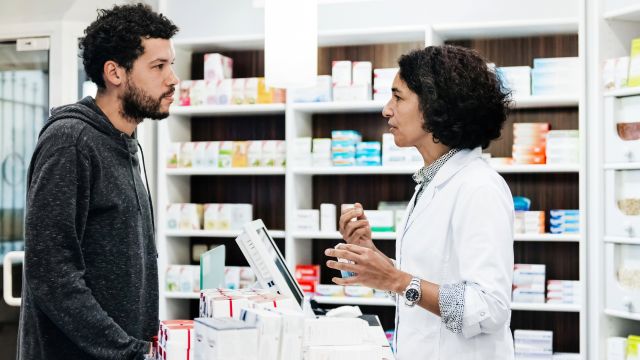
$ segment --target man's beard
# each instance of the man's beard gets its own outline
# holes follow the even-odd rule
[[[162,99],[167,96],[171,95],[174,91],[174,89],[170,90],[157,99],[146,93],[143,89],[139,88],[131,81],[127,80],[127,86],[122,98],[122,115],[129,121],[139,125],[146,117],[155,120],[160,120],[169,116],[169,112],[163,112],[160,110]]]

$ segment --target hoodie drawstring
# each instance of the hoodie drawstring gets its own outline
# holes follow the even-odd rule
[[[150,192],[150,189],[147,176],[146,167],[143,149],[142,148],[139,142],[137,144],[139,149],[140,149],[142,160],[143,169],[145,178],[146,187],[148,195],[149,205],[150,203],[151,217],[153,233],[155,234],[155,226],[154,213],[152,199]]]
[[[130,174],[131,174],[134,186],[134,191],[135,191],[138,208],[141,214],[142,212],[139,195],[138,194],[136,182],[135,177],[133,170],[132,154],[129,151],[129,156],[128,156],[130,167]],[[125,138],[124,139],[124,134],[119,135],[125,144],[125,148],[128,149],[128,144]]]

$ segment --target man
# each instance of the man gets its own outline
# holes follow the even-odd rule
[[[170,21],[143,4],[116,6],[110,10],[100,10],[98,18],[85,31],[81,44],[83,63],[88,76],[98,87],[96,98],[87,97],[77,103],[55,109],[42,130],[29,168],[25,241],[25,257],[18,359],[142,359],[151,350],[150,342],[158,327],[158,275],[151,199],[143,183],[136,153],[139,146],[134,131],[144,118],[166,119],[178,79],[172,68],[175,54],[170,40],[179,29]]]

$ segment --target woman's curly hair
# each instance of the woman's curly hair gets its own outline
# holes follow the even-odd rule
[[[109,10],[103,9],[98,10],[98,18],[85,29],[85,36],[81,40],[79,46],[82,51],[83,64],[88,77],[102,89],[106,88],[103,76],[104,63],[111,60],[130,71],[135,60],[145,52],[142,43],[143,38],[149,38],[170,39],[178,32],[179,28],[163,15],[155,12],[147,5],[140,3],[116,6]]]
[[[399,58],[399,76],[406,83],[410,90],[418,95],[420,107],[424,117],[424,130],[432,134],[435,140],[451,148],[472,149],[479,146],[486,149],[491,141],[500,137],[501,130],[508,116],[511,94],[503,86],[495,71],[490,70],[485,60],[476,51],[456,46],[445,45],[443,46],[430,46],[422,50],[415,50]]]

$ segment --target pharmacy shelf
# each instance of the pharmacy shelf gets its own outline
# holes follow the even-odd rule
[[[405,174],[413,174],[418,168],[419,166],[398,166],[394,167],[376,166],[355,166],[311,167],[294,167],[292,172],[297,175],[382,175]],[[500,173],[574,173],[579,172],[580,168],[579,164],[554,165],[493,165],[494,169]]]
[[[580,242],[581,238],[580,234],[552,234],[548,233],[546,234],[514,234],[514,241],[519,241],[524,242],[528,241],[533,242]]]
[[[314,296],[313,299],[322,304],[358,305],[368,306],[395,306],[395,302],[391,299],[387,298],[370,297],[368,298],[348,297],[344,296],[340,297],[322,296]],[[530,303],[512,303],[511,310],[524,311],[557,312],[580,312],[582,308],[580,304],[562,304]]]
[[[337,232],[294,232],[292,237],[298,239],[343,239],[341,233]],[[372,235],[373,240],[395,240],[397,236],[396,232],[373,232]]]
[[[324,296],[314,296],[313,299],[321,304],[351,305],[374,306],[395,306],[395,303],[392,299],[380,297],[350,297],[342,296],[338,297]]]
[[[222,115],[255,115],[278,114],[285,114],[285,104],[256,104],[254,105],[210,105],[188,106],[171,106],[170,111],[171,115],[198,117]]]
[[[383,101],[345,101],[343,102],[323,102],[301,103],[293,103],[289,105],[289,108],[295,111],[318,114],[345,113],[359,113],[378,112],[381,114],[382,110],[386,103]]]
[[[245,168],[167,168],[165,171],[166,175],[171,176],[257,176],[280,175],[285,175],[285,168],[279,167],[247,167]]]
[[[611,20],[634,21],[640,21],[640,4],[634,4],[629,6],[618,9],[607,11],[604,15],[605,20]]]
[[[640,95],[640,87],[634,87],[630,88],[625,88],[613,90],[605,92],[604,96],[607,97],[624,97],[631,96]]]
[[[609,163],[604,165],[604,169],[607,170],[636,170],[640,169],[640,162],[630,162],[626,163]]]
[[[522,311],[530,311],[553,312],[579,312],[582,310],[582,306],[579,304],[559,304],[537,303],[511,303],[511,310]]]
[[[197,292],[188,292],[190,293],[184,292],[171,292],[165,291],[164,293],[164,297],[168,299],[199,299],[200,294]]]
[[[196,237],[219,238],[234,238],[240,235],[242,231],[240,230],[173,230],[165,230],[164,234],[168,237]],[[274,238],[285,238],[285,231],[281,230],[269,230],[269,234]]]
[[[513,108],[518,109],[543,108],[570,107],[577,107],[579,104],[579,96],[573,95],[533,95],[534,96],[514,97],[514,104]]]
[[[609,309],[605,309],[604,312],[607,315],[611,316],[625,319],[632,320],[640,321],[640,313],[633,313],[624,311]]]
[[[608,243],[619,244],[636,245],[640,245],[640,238],[632,237],[623,237],[605,236],[604,238],[604,242]]]
[[[514,234],[514,241],[527,242],[579,242],[581,238],[579,234]],[[291,237],[298,239],[342,239],[341,233],[337,232],[294,232]],[[397,232],[374,232],[372,235],[373,240],[393,240],[397,239]]]

